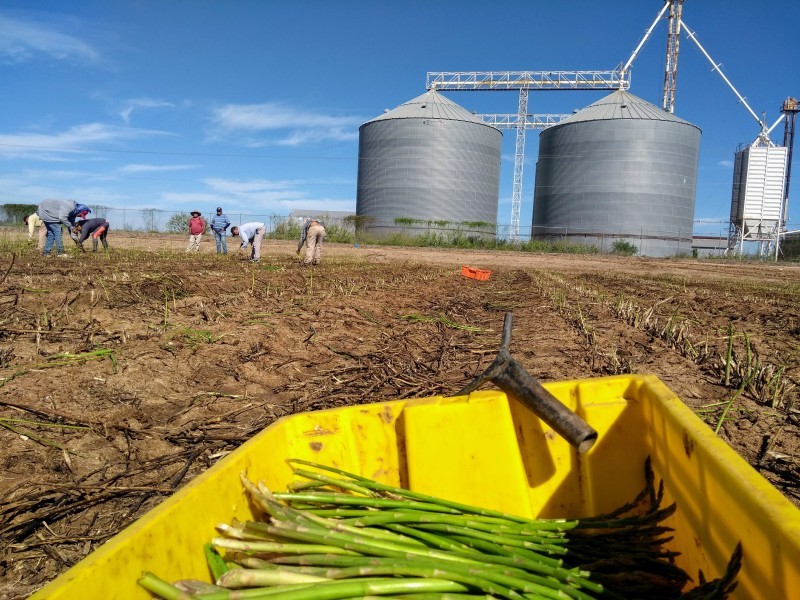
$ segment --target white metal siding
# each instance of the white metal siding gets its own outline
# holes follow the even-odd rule
[[[788,148],[776,146],[750,147],[737,153],[734,168],[734,181],[731,212],[734,224],[745,229],[758,227],[770,229],[776,225],[781,217]]]

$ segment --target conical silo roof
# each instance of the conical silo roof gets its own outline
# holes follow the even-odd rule
[[[435,91],[431,90],[396,107],[369,121],[365,124],[386,120],[401,119],[436,119],[468,122],[489,126],[481,118]]]
[[[643,120],[672,122],[696,126],[655,105],[648,102],[624,90],[618,90],[590,105],[558,123],[555,127],[563,125],[582,122],[612,120]]]

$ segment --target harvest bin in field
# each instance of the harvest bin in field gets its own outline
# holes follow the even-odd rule
[[[461,275],[468,278],[472,278],[480,281],[484,281],[488,280],[491,274],[491,270],[484,270],[464,265],[461,270]]]
[[[599,431],[598,441],[590,451],[581,455],[526,408],[498,391],[478,391],[467,396],[394,401],[293,415],[277,421],[33,596],[31,600],[147,599],[151,596],[135,583],[145,569],[165,579],[210,578],[202,547],[215,535],[214,525],[253,517],[238,474],[245,472],[252,481],[262,479],[272,490],[283,490],[293,476],[285,458],[299,458],[323,463],[388,483],[454,500],[532,517],[580,517],[610,511],[632,499],[644,486],[644,461],[650,455],[656,478],[664,480],[667,502],[677,502],[677,512],[665,523],[676,529],[670,548],[681,553],[677,563],[696,580],[700,569],[708,579],[721,576],[737,542],[743,543],[743,562],[735,597],[768,600],[798,598],[800,581],[800,512],[724,443],[654,376],[620,376],[545,384],[547,389]]]

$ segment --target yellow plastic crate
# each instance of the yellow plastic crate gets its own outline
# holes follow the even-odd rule
[[[666,502],[677,501],[678,510],[668,523],[677,530],[671,548],[682,553],[677,562],[695,579],[700,568],[709,579],[721,575],[737,541],[743,544],[743,563],[735,598],[774,600],[800,597],[800,512],[718,438],[655,376],[619,376],[545,384],[548,390],[589,422],[599,432],[599,440],[587,454],[579,454],[524,406],[495,391],[479,391],[468,396],[395,401],[294,415],[277,421],[37,593],[30,600],[148,599],[150,595],[135,584],[142,571],[149,569],[165,579],[210,578],[201,547],[215,535],[215,524],[252,516],[239,479],[240,471],[276,490],[283,490],[293,475],[283,459],[293,457],[325,463],[382,481],[451,499],[532,517],[580,517],[608,511],[633,498],[644,487],[643,464],[649,454],[657,478],[665,480]]]

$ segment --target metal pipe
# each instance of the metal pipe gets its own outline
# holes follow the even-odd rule
[[[670,5],[670,0],[665,0],[665,3],[658,15],[646,32],[644,36],[637,46],[628,60],[621,70],[621,79],[624,79],[624,75],[629,69],[642,48],[651,35],[654,29]]]
[[[683,20],[684,29],[687,34],[698,47],[703,54],[713,66],[712,70],[716,70],[740,101],[765,131],[766,126],[747,103],[745,99],[736,89],[722,71],[719,64],[717,65],[699,42],[690,28],[688,24],[686,24]]]
[[[785,117],[782,113],[781,116],[776,120],[774,124],[767,129],[766,132],[767,135],[771,133],[775,128],[779,124],[784,121]]]
[[[513,314],[506,312],[500,349],[496,358],[486,370],[455,395],[465,395],[475,390],[486,382],[491,381],[507,394],[519,400],[572,445],[581,453],[588,451],[596,443],[598,433],[580,417],[549,392],[510,355],[509,350],[513,320]]]

